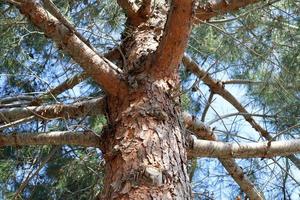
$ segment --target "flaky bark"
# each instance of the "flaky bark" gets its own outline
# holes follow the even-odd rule
[[[103,135],[105,142],[103,149],[105,154],[106,166],[105,187],[104,192],[100,198],[107,199],[191,199],[191,191],[186,166],[186,146],[184,130],[180,120],[180,108],[177,90],[180,84],[177,71],[181,55],[188,38],[182,40],[182,50],[173,49],[176,56],[172,62],[175,65],[161,65],[169,58],[167,53],[162,56],[154,52],[164,48],[164,44],[159,46],[158,41],[161,36],[162,26],[165,22],[168,5],[163,3],[152,14],[147,22],[131,30],[131,35],[123,42],[124,56],[129,60],[123,71],[128,72],[129,94],[116,97],[108,96],[109,130],[113,130]],[[168,22],[177,19],[177,13],[184,19],[190,19],[192,15],[192,1],[173,1],[168,16]],[[172,34],[169,30],[174,28],[174,22],[165,26],[165,33],[163,38],[168,37]],[[186,23],[181,26],[183,31],[189,31],[191,23]],[[167,70],[161,70],[158,74],[153,72],[161,66]],[[174,9],[174,4],[178,7],[183,6],[179,9]],[[164,62],[156,62],[157,59]],[[187,9],[184,13],[182,9]],[[187,37],[187,33],[182,34]],[[175,42],[173,37],[169,37]]]
[[[186,166],[187,159],[185,150],[186,146],[184,137],[179,119],[179,107],[173,104],[173,100],[164,92],[166,83],[162,82],[157,82],[153,84],[149,80],[144,83],[145,87],[140,90],[130,93],[130,97],[123,97],[123,102],[115,99],[110,99],[109,103],[111,112],[111,120],[113,134],[106,136],[105,159],[107,163],[106,167],[105,190],[102,199],[191,199],[190,189]]]

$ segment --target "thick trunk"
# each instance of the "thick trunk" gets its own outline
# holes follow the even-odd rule
[[[172,18],[177,12],[182,14],[186,18],[191,17],[191,1],[188,2],[190,7],[182,6],[190,12],[175,8],[179,1],[174,1],[171,14],[169,14],[169,25],[165,26],[169,6],[163,1],[159,1],[148,20],[136,27],[128,25],[124,40],[121,46],[123,53],[122,66],[127,78],[128,88],[127,92],[119,93],[117,97],[112,95],[108,97],[108,108],[109,128],[103,136],[104,143],[103,148],[106,164],[105,187],[101,199],[181,199],[191,199],[191,191],[186,167],[187,163],[185,133],[180,118],[181,114],[178,93],[179,84],[178,69],[180,58],[183,52],[183,47],[173,51],[174,55],[178,55],[174,61],[168,56],[163,57],[172,61],[169,66],[165,66],[162,57],[158,58],[155,52],[158,48],[163,50],[170,46],[168,42],[159,47],[159,41],[169,37],[168,33],[163,35],[164,30],[174,28]],[[178,38],[177,43],[183,46],[187,41],[187,37]],[[129,19],[128,24],[132,23]]]
[[[100,199],[191,199],[191,194],[186,165],[187,161],[186,152],[186,144],[179,115],[180,111],[176,98],[172,94],[168,80],[158,80],[154,81],[146,78],[138,84],[142,86],[133,90],[127,95],[117,98],[109,99],[110,123],[110,129],[104,137],[106,139],[104,147],[105,153],[106,166],[105,189]],[[176,77],[172,80],[178,82],[178,78]]]

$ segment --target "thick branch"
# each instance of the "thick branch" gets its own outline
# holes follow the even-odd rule
[[[194,156],[203,157],[207,157],[230,158],[250,158],[257,157],[266,158],[278,156],[284,156],[299,153],[300,151],[300,139],[296,139],[287,141],[261,142],[257,143],[238,143],[240,144],[234,143],[214,141],[201,140],[194,138],[193,140],[192,149],[189,153]]]
[[[115,95],[119,92],[126,91],[127,87],[124,81],[122,81],[121,76],[115,69],[117,68],[115,65],[106,59],[100,56],[89,47],[68,28],[64,25],[60,23],[57,19],[50,14],[40,5],[32,1],[24,1],[19,8],[22,13],[36,26],[44,32],[46,36],[54,40],[60,49],[67,53],[79,64],[84,68],[85,72],[95,80],[108,94]]]
[[[193,7],[193,0],[173,0],[169,10],[168,18],[166,23],[164,32],[161,40],[156,52],[154,56],[152,65],[155,70],[155,74],[162,74],[160,73],[168,74],[170,69],[177,69],[182,57],[188,41],[189,36],[192,23]]]
[[[105,101],[104,98],[98,98],[75,103],[70,105],[62,104],[58,104],[42,106],[36,106],[20,107],[14,108],[0,109],[0,122],[10,122],[15,121],[32,116],[36,116],[36,118],[45,119],[58,118],[62,118],[66,119],[71,118],[83,117],[87,115],[91,116],[100,114],[104,112]]]
[[[33,133],[22,133],[4,134],[0,134],[0,147],[7,146],[16,146],[39,145],[78,145],[86,147],[99,147],[100,143],[100,138],[95,133],[87,131],[88,132],[84,132],[64,131],[55,131],[55,132]]]
[[[260,1],[258,0],[211,0],[210,2],[205,5],[201,5],[200,3],[196,9],[196,16],[195,14],[196,19],[196,23],[200,21],[206,21],[218,15],[222,14],[239,10],[239,9],[255,3]]]
[[[245,174],[241,168],[237,165],[234,159],[230,158],[229,159],[219,158],[219,160],[225,168],[235,181],[246,194],[252,199],[259,199],[257,200],[263,199],[263,193],[262,195],[251,181]],[[205,124],[201,121],[197,119],[189,114],[185,112],[183,114],[184,121],[186,125],[187,128],[199,137],[206,140],[210,140],[214,141],[218,139],[217,138],[214,134],[209,127],[205,126]]]
[[[138,8],[136,4],[133,2],[129,0],[117,0],[117,2],[122,9],[123,9],[126,14],[128,18],[135,18],[137,15]]]
[[[141,7],[139,8],[138,13],[140,17],[145,18],[149,17],[149,16],[151,13],[151,1],[153,0],[143,0],[142,3]]]

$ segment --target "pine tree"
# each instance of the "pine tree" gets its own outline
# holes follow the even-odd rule
[[[1,97],[0,104],[0,170],[0,198],[7,199],[209,199],[235,198],[266,199],[272,198],[291,199],[299,190],[299,180],[293,175],[300,167],[300,161],[296,154],[300,151],[299,130],[299,40],[299,1],[203,1],[183,0],[161,1],[141,0],[95,1],[7,0],[0,4],[1,15],[0,22],[0,67],[1,71],[0,82]],[[221,111],[220,98],[225,99],[224,107],[231,107],[232,114]],[[235,97],[231,91],[246,92],[245,97]],[[277,182],[265,183],[268,176],[276,176]],[[230,176],[223,178],[226,173],[219,164],[223,165]],[[201,157],[219,158],[215,162]],[[231,184],[231,178],[236,182],[239,188]],[[217,175],[210,174],[213,168]],[[251,133],[243,133],[244,129]],[[239,128],[248,125],[246,129]]]

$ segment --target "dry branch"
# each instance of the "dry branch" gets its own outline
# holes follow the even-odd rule
[[[44,119],[58,118],[62,118],[66,119],[71,118],[83,117],[87,115],[91,116],[100,114],[104,112],[104,98],[96,98],[89,100],[83,101],[72,104],[58,104],[42,106],[30,106],[26,107],[8,108],[0,109],[0,122],[5,122],[9,121],[10,122],[19,120],[25,118],[27,118],[33,115],[37,118]]]
[[[100,137],[93,132],[89,131],[82,132],[66,131],[52,131],[54,132],[32,133],[20,133],[0,134],[0,147],[7,146],[16,146],[16,147],[20,146],[37,145],[77,145],[87,147],[99,147],[100,143]]]
[[[285,141],[264,142],[252,143],[238,143],[240,144],[234,143],[214,141],[201,140],[193,138],[192,150],[188,153],[193,156],[202,157],[207,157],[230,158],[252,158],[256,157],[265,158],[280,156],[284,156],[299,153],[300,151],[300,139],[297,139]]]
[[[263,194],[258,191],[258,190],[252,182],[245,174],[243,171],[237,164],[233,158],[223,159],[225,158],[219,158],[219,160],[231,176],[244,192],[252,199],[264,199]],[[183,112],[183,117],[186,127],[201,139],[215,141],[218,139],[217,138],[214,134],[209,127],[208,127],[201,121],[192,116],[186,112]],[[192,141],[193,143],[193,137],[192,139],[191,137]]]
[[[221,96],[222,97],[232,105],[241,113],[245,113],[243,116],[246,121],[258,132],[259,132],[262,137],[269,141],[273,139],[272,138],[270,134],[256,122],[246,109],[241,104],[229,91],[225,89],[224,85],[222,83],[215,80],[207,73],[197,65],[197,63],[190,58],[186,55],[185,55],[182,60],[185,67],[201,79],[204,83],[210,87],[211,91]],[[295,164],[298,169],[300,169],[300,160],[294,155],[289,155],[288,158]]]

